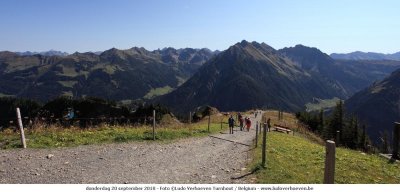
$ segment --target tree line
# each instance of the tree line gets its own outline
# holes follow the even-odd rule
[[[163,115],[171,113],[165,106],[150,104],[146,105],[142,103],[134,105],[123,105],[114,101],[93,97],[89,97],[78,99],[74,99],[70,97],[63,96],[54,99],[46,103],[42,104],[33,100],[20,98],[8,97],[0,97],[0,130],[11,126],[15,126],[16,120],[16,108],[19,107],[25,125],[33,124],[36,122],[42,122],[49,125],[57,123],[63,126],[68,127],[74,124],[84,128],[102,123],[117,124],[124,124],[151,123],[153,115],[153,110],[157,110],[156,117],[156,121],[160,121]],[[67,116],[72,114],[72,116]]]
[[[343,101],[339,101],[336,105],[332,112],[328,113],[321,109],[319,112],[299,112],[295,114],[299,121],[307,125],[310,131],[312,131],[326,140],[334,140],[338,145],[347,147],[353,149],[357,149],[362,150],[367,152],[372,150],[372,143],[366,133],[366,125],[359,122],[359,121],[355,116],[350,114],[346,114],[343,105]]]

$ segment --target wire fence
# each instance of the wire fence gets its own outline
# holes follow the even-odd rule
[[[69,119],[69,118],[42,117],[23,117],[22,122],[25,128],[29,129],[33,129],[40,126],[44,127],[57,126],[68,128],[73,126],[83,128],[93,127],[105,124],[111,126],[130,126],[135,127],[145,125],[153,125],[153,116],[145,116],[143,117],[78,117]],[[17,121],[17,117],[13,118],[0,118],[0,130],[7,128],[13,128],[16,130],[18,126]],[[156,117],[156,122],[159,121]]]

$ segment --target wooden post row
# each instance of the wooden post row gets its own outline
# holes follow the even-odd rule
[[[334,141],[328,140],[326,142],[326,154],[325,161],[324,180],[324,184],[334,184],[335,165],[335,152],[336,146]]]
[[[23,148],[26,148],[26,142],[24,132],[22,121],[21,117],[20,110],[19,108],[16,108],[16,112],[18,124],[20,132],[21,140],[21,141]]]

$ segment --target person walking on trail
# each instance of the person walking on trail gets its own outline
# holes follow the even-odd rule
[[[230,131],[230,134],[233,134],[233,129],[235,122],[235,121],[232,115],[231,115],[229,119],[228,120],[229,127]]]
[[[247,117],[246,120],[246,126],[248,133],[251,126],[251,121],[249,117]]]
[[[240,125],[239,125],[240,127],[240,131],[243,131],[243,126],[244,128],[243,123],[244,121],[242,116],[243,115],[239,114],[239,121]]]

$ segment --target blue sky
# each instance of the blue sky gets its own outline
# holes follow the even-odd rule
[[[0,0],[0,50],[21,51],[43,51],[52,49],[70,52],[101,51],[113,48],[126,49],[134,46],[143,47],[150,50],[167,47],[183,48],[187,47],[216,49],[223,50],[242,40],[264,42],[277,49],[302,44],[307,46],[316,47],[327,53],[338,52],[365,51],[391,53],[400,51],[400,1],[395,0],[280,0],[139,0],[9,0]]]

